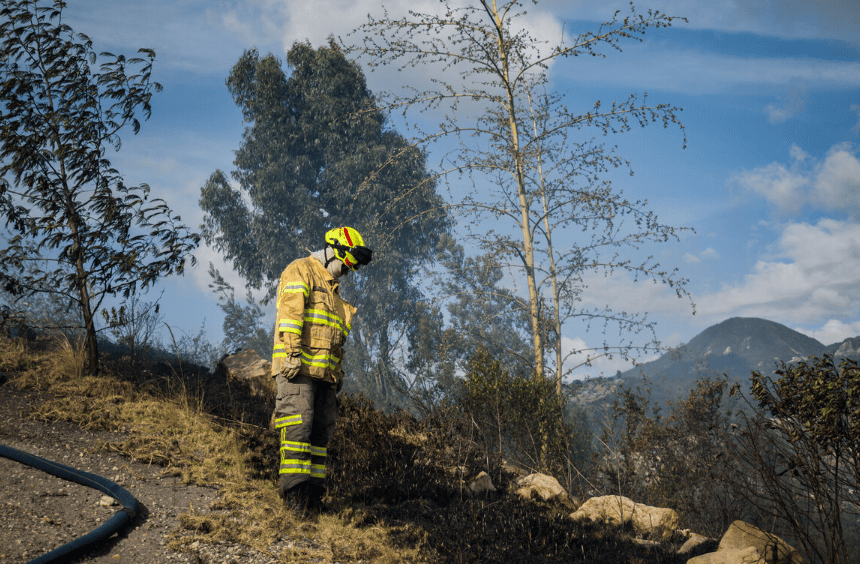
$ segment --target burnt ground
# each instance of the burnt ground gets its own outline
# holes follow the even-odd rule
[[[102,448],[103,443],[127,440],[123,433],[89,431],[74,424],[60,421],[44,422],[29,419],[28,415],[46,396],[41,392],[17,389],[0,381],[0,444],[110,479],[127,489],[139,501],[139,511],[134,521],[118,533],[70,562],[110,564],[119,563],[263,563],[277,562],[273,556],[282,548],[291,548],[291,543],[284,539],[283,547],[273,546],[271,554],[261,554],[240,544],[192,545],[189,552],[176,552],[167,547],[172,533],[179,528],[178,516],[190,510],[205,514],[218,495],[215,489],[181,484],[180,478],[162,476],[165,468],[135,462]],[[105,506],[109,499],[100,491],[58,478],[37,469],[0,456],[0,564],[27,562],[95,529],[111,517],[121,506]]]

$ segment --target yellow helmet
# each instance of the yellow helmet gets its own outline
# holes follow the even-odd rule
[[[364,242],[362,236],[354,229],[350,227],[342,227],[332,229],[325,234],[325,242],[334,249],[336,258],[340,260],[351,270],[356,271],[359,265],[365,265],[369,264],[372,258],[372,250],[364,246]]]

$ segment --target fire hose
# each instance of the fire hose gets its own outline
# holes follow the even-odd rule
[[[86,472],[39,457],[4,445],[0,445],[0,456],[7,458],[43,471],[57,477],[102,491],[119,501],[123,506],[109,520],[89,533],[59,547],[28,562],[28,564],[43,564],[57,562],[64,558],[67,561],[70,554],[82,552],[87,548],[108,538],[124,526],[132,522],[136,515],[139,502],[128,491],[112,481],[98,475]]]

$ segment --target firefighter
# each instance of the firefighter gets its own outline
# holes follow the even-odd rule
[[[337,410],[335,396],[342,386],[344,343],[348,335],[356,308],[341,298],[339,292],[339,279],[371,262],[372,250],[366,247],[360,233],[351,227],[339,227],[326,232],[324,249],[289,264],[281,275],[277,299],[277,316],[274,340],[272,375],[276,379],[277,395],[273,419],[280,438],[279,493],[287,504],[302,512],[324,510],[322,499],[326,491],[325,478],[327,446],[334,429]]]

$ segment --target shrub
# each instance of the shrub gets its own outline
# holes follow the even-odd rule
[[[329,446],[330,491],[333,495],[361,503],[397,503],[412,499],[424,499],[440,505],[447,505],[450,499],[464,495],[462,479],[478,473],[484,462],[476,445],[467,438],[464,422],[454,411],[443,409],[420,422],[406,411],[387,413],[374,407],[371,401],[363,396],[341,395],[339,399],[337,427]]]
[[[845,359],[836,367],[830,355],[791,365],[782,364],[776,379],[752,372],[752,395],[757,404],[755,414],[745,419],[737,434],[732,453],[737,465],[736,489],[760,515],[761,521],[778,523],[778,533],[787,536],[797,543],[807,562],[849,563],[860,551],[860,446],[860,371],[856,361]],[[737,385],[731,392],[738,393]]]
[[[664,418],[658,406],[651,407],[647,394],[640,389],[622,388],[620,396],[613,405],[613,426],[603,435],[603,443],[607,446],[598,465],[603,488],[648,504],[676,509],[686,525],[703,534],[719,537],[732,521],[743,515],[743,500],[728,486],[733,470],[727,463],[726,456],[729,447],[732,412],[725,407],[724,398],[727,381],[706,378],[697,381],[686,400],[668,403],[669,413]]]
[[[453,401],[458,410],[468,419],[488,459],[506,459],[522,467],[554,476],[570,490],[590,456],[590,434],[586,421],[574,412],[567,414],[564,407],[568,400],[557,396],[554,379],[537,375],[511,374],[485,351],[479,351],[469,360],[467,372],[458,389],[453,395]],[[500,469],[496,473],[500,478]]]

